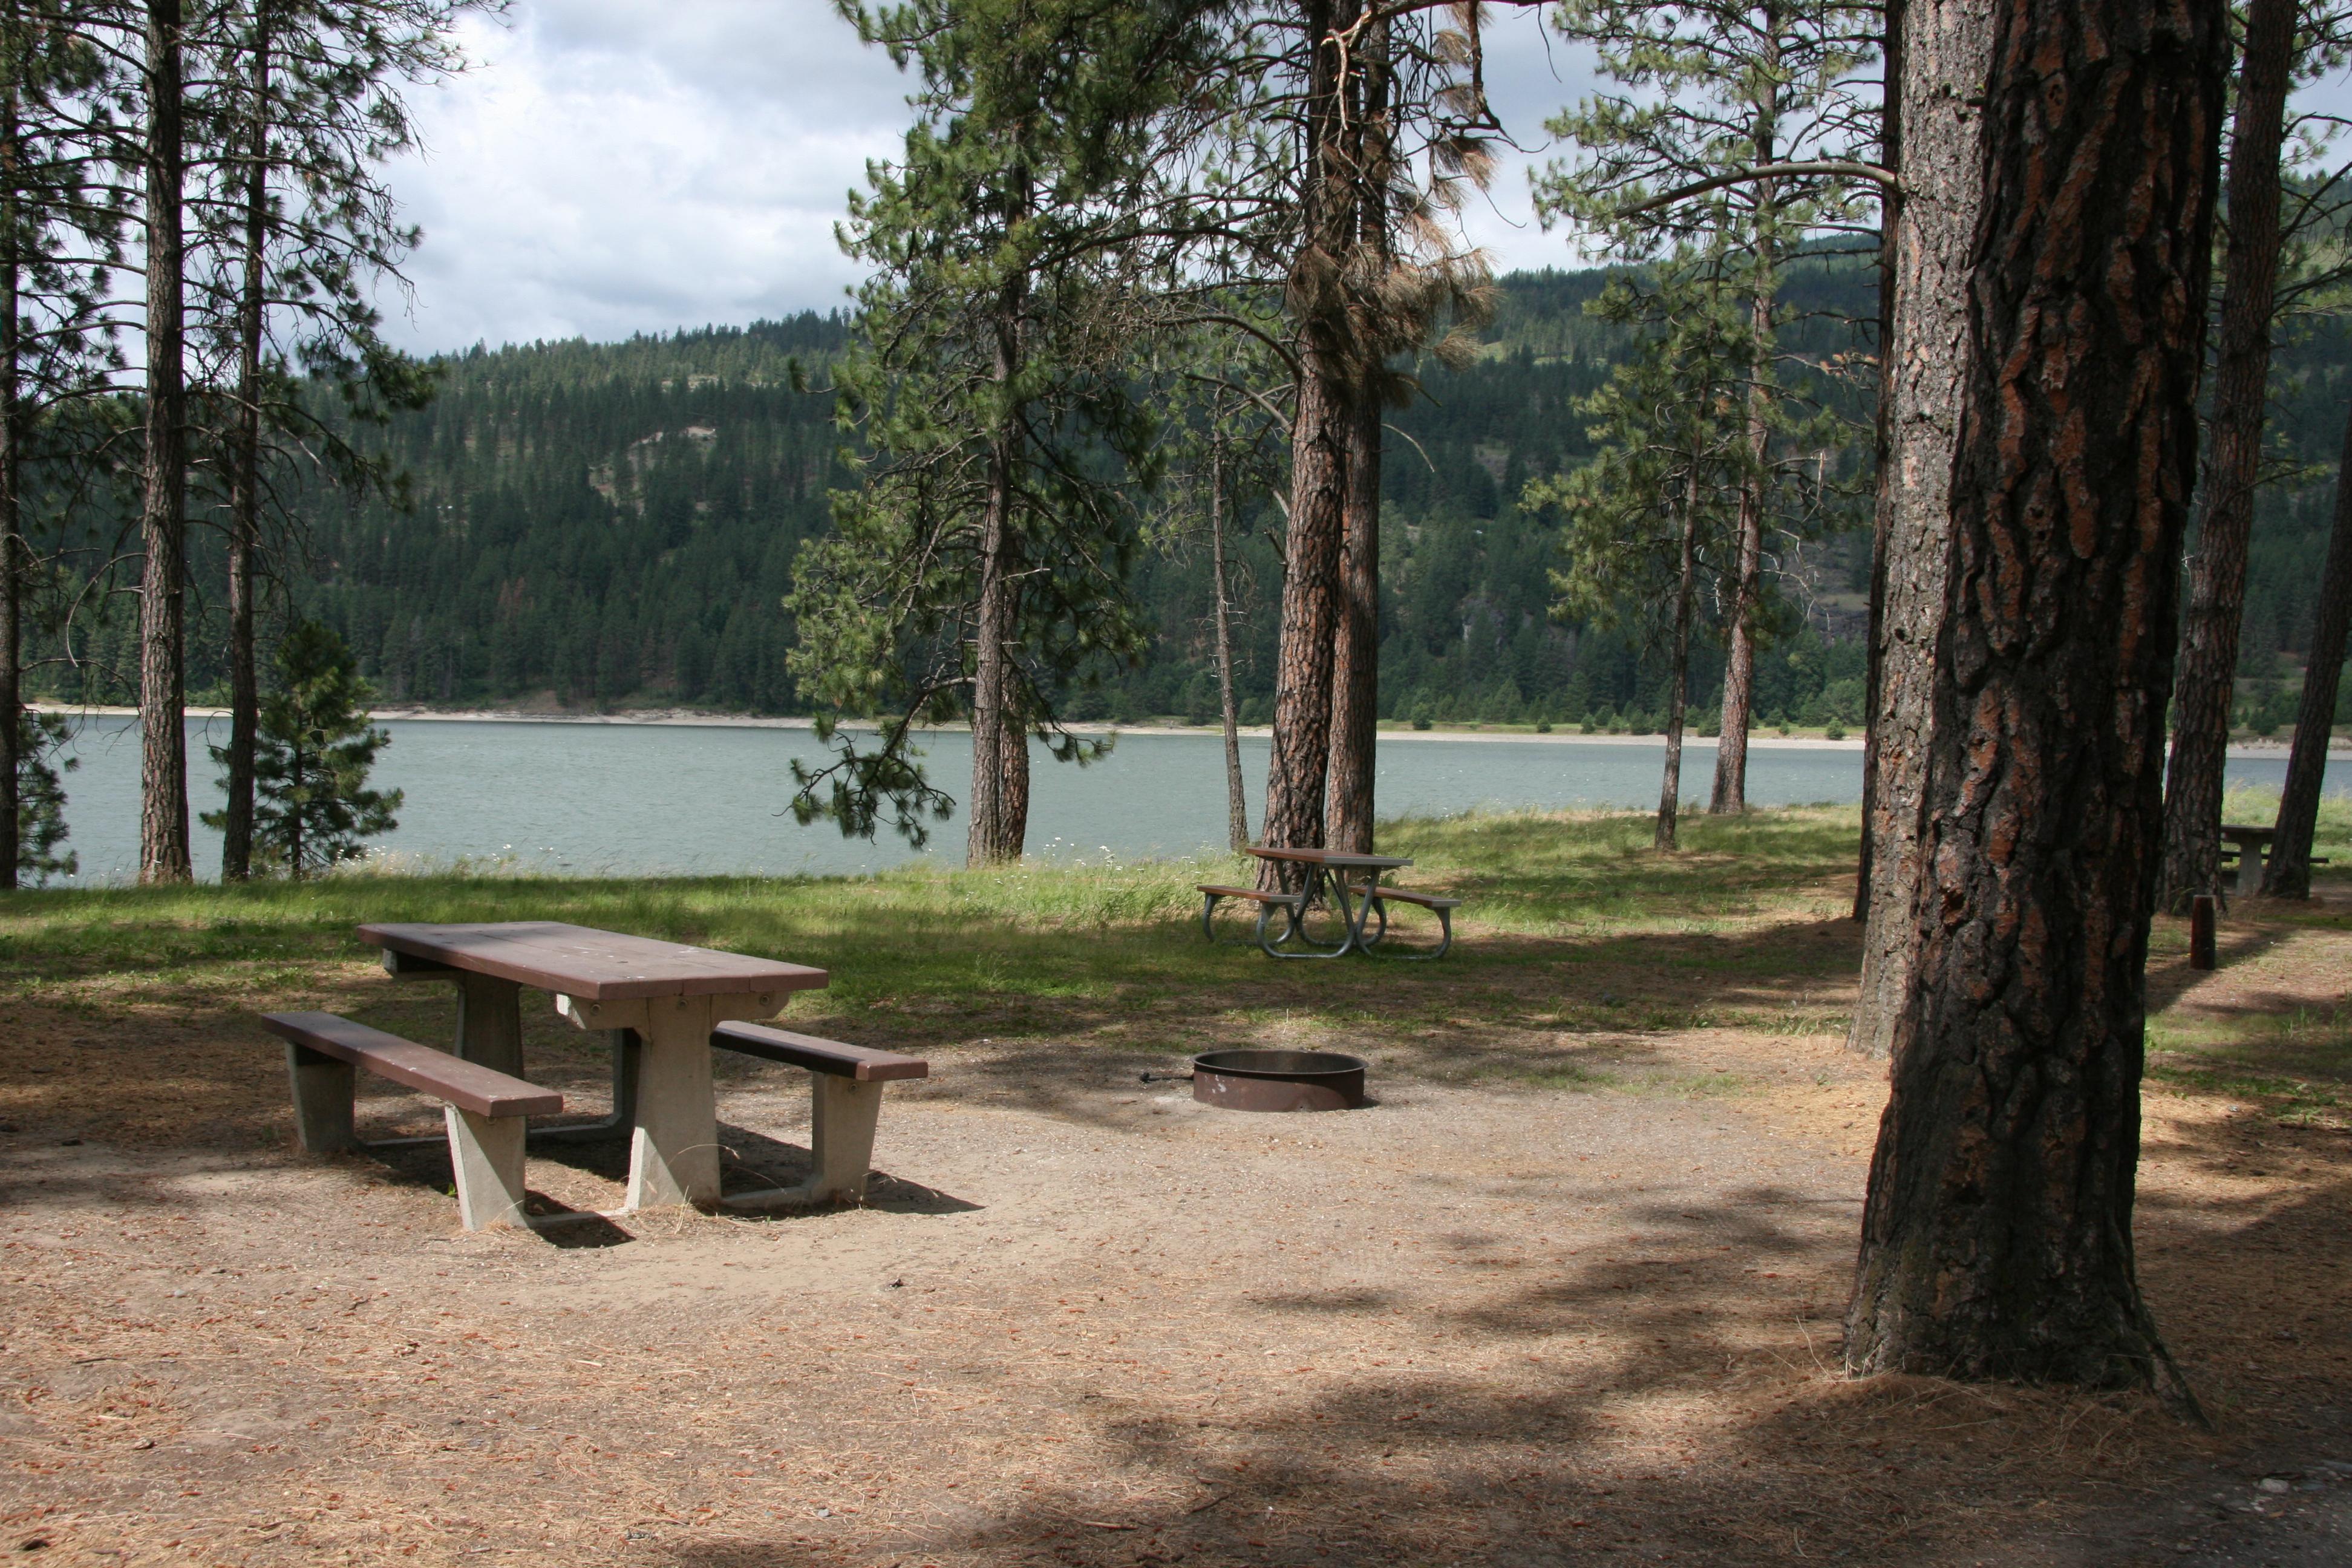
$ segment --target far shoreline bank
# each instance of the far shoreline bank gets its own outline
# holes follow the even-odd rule
[[[574,713],[517,710],[435,710],[415,706],[373,710],[370,718],[378,722],[521,723],[600,727],[813,730],[815,721],[810,717],[730,714],[690,710],[651,710],[625,713]],[[1664,747],[1663,734],[1589,734],[1560,728],[1547,733],[1513,730],[1388,727],[1385,722],[1378,733],[1381,742],[1458,741],[1488,743],[1565,743]],[[1065,727],[1074,734],[1223,737],[1222,726],[1082,722]],[[1832,740],[1822,736],[1783,736],[1750,731],[1749,749],[1862,752],[1864,742],[1858,737]],[[26,705],[36,711],[84,717],[138,718],[136,708],[110,705],[81,707],[36,701]],[[2228,755],[2240,760],[2287,757],[2291,749],[2287,742],[2238,741],[2229,745]],[[228,709],[191,706],[184,711],[191,720],[226,720]],[[2352,742],[2338,740],[2329,746],[2330,760],[2352,760]],[[924,726],[921,733],[969,733],[966,724]],[[1715,746],[1717,738],[1685,733],[1685,747]],[[1268,740],[1270,726],[1242,726],[1242,736]],[[861,723],[842,728],[868,732],[875,727]]]

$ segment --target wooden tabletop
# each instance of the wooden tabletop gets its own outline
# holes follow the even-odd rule
[[[2275,826],[2253,825],[2225,825],[2221,826],[2220,831],[2222,836],[2239,842],[2266,842],[2275,837]]]
[[[1251,846],[1246,852],[1260,858],[1323,865],[1330,867],[1393,868],[1412,865],[1412,860],[1404,858],[1356,854],[1317,848],[1275,848]]]
[[[360,926],[361,940],[375,946],[473,973],[492,975],[538,989],[593,1001],[684,995],[737,994],[824,987],[829,978],[824,970],[551,921],[518,921],[469,924],[383,923]]]

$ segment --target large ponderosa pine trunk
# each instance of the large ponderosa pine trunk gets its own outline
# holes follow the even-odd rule
[[[225,881],[245,880],[251,875],[256,752],[259,705],[256,637],[256,572],[258,546],[261,371],[267,211],[271,0],[257,0],[254,16],[251,119],[247,178],[243,268],[237,327],[239,356],[237,418],[231,476],[227,583],[231,712],[223,826],[222,875]]]
[[[1342,52],[1328,44],[1334,28],[1352,26],[1359,7],[1350,0],[1303,0],[1302,17],[1313,55],[1306,109],[1304,195],[1300,244],[1288,285],[1290,305],[1300,323],[1300,363],[1292,435],[1291,495],[1286,531],[1283,605],[1276,674],[1273,738],[1263,829],[1263,843],[1280,847],[1323,847],[1333,700],[1332,682],[1341,550],[1349,489],[1355,371],[1344,297],[1344,271],[1355,237],[1355,192],[1344,152],[1347,126]],[[1261,879],[1279,881],[1279,864],[1265,862]]]
[[[2280,155],[2295,32],[2296,0],[2250,0],[2228,174],[2227,250],[2212,405],[2212,439],[2203,486],[2198,542],[2183,631],[2167,791],[2161,886],[2165,902],[2175,907],[2218,886],[2221,806],[2253,507],[2264,419],[2280,226]]]
[[[2144,1042],[2145,962],[2160,831],[2164,722],[2175,646],[2178,560],[2195,476],[2196,417],[2228,40],[2220,5],[2148,6],[2140,0],[2003,0],[1984,94],[1981,219],[1965,290],[1971,348],[1952,479],[1948,574],[1935,658],[1922,879],[1886,1112],[1873,1163],[1845,1354],[1852,1370],[2106,1385],[2146,1384],[2169,1365],[2137,1284],[2131,1237]],[[1906,95],[1906,155],[1927,131]]]
[[[140,880],[146,883],[192,880],[184,712],[185,458],[182,207],[184,184],[181,0],[148,0],[146,7],[146,140],[144,151],[147,384],[141,538],[143,561],[140,604],[140,710],[142,746]]]
[[[1378,716],[1379,581],[1384,396],[1374,348],[1381,335],[1379,323],[1366,321],[1359,333],[1364,346],[1349,431],[1349,464],[1338,585],[1338,618],[1333,668],[1333,710],[1326,784],[1325,845],[1330,848],[1361,854],[1372,853]],[[1361,63],[1360,99],[1350,117],[1349,140],[1358,188],[1354,206],[1355,249],[1347,270],[1354,289],[1376,300],[1390,263],[1388,207],[1380,193],[1390,174],[1384,134],[1389,106],[1390,38],[1387,24],[1375,21],[1355,53]]]
[[[1935,644],[1943,612],[1952,473],[1962,389],[1971,362],[1965,289],[1981,197],[1982,90],[1990,68],[1993,16],[1975,0],[1909,0],[1903,9],[1897,92],[1903,195],[1895,209],[1891,312],[1882,390],[1887,453],[1880,481],[1874,653],[1876,665],[1864,830],[1870,847],[1861,985],[1849,1044],[1869,1057],[1886,1056],[1904,995],[1913,937],[1912,907],[1918,879]]]
[[[2310,855],[2352,617],[2352,418],[2348,421],[2339,465],[2332,534],[2325,568],[2290,759],[2262,888],[2266,896],[2302,899],[2310,895]]]

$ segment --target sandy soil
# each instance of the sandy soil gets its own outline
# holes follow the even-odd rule
[[[2352,1313],[2346,1290],[2352,1142],[2338,1116],[2279,1117],[2222,1090],[2150,1088],[2140,1241],[2150,1299],[2216,1424],[2203,1434],[2141,1398],[1836,1375],[1840,1321],[1882,1077],[1819,1034],[1549,1034],[1535,992],[1454,1021],[1324,1030],[1271,1015],[1105,1025],[1025,1009],[1019,1040],[992,1040],[993,1015],[884,1017],[833,1032],[927,1051],[937,1077],[891,1091],[870,1207],[765,1220],[667,1212],[523,1234],[463,1234],[436,1153],[312,1160],[292,1152],[278,1056],[241,1012],[201,996],[1,1003],[0,1547],[68,1563],[861,1564],[1464,1563],[2339,1563],[2352,1560]],[[1273,1118],[1207,1110],[1137,1073],[1215,1042],[1332,1044],[1372,1058],[1378,1105],[1356,1113]],[[2177,1024],[2347,1005],[2352,931],[2238,922],[2231,967],[2194,981],[2168,955],[2156,980]],[[803,1163],[807,1110],[799,1074],[743,1062],[720,1085],[732,1183],[763,1185]],[[450,1004],[352,965],[258,977],[249,1006],[332,1005],[436,1038]],[[530,1181],[548,1209],[615,1204],[622,1151],[590,1145],[533,1158]],[[597,1110],[600,1057],[551,1017],[532,1022],[532,1070]],[[372,1128],[429,1130],[431,1107],[389,1091],[363,1103]]]

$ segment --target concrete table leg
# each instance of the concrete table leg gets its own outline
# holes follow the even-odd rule
[[[641,1041],[635,1030],[621,1028],[607,1031],[612,1051],[612,1120],[615,1126],[626,1127],[634,1124],[641,1068]]]
[[[810,1183],[811,1202],[860,1202],[866,1194],[884,1085],[878,1082],[862,1082],[834,1075],[814,1075],[812,1150],[814,1165]]]
[[[525,1119],[519,1117],[483,1117],[452,1105],[445,1106],[450,1154],[464,1226],[469,1230],[524,1224]]]
[[[648,1001],[638,1061],[630,1175],[625,1207],[632,1209],[717,1199],[720,1184],[709,1045],[712,1006],[709,997],[669,997]]]
[[[460,971],[457,975],[458,1004],[456,1050],[457,1057],[518,1078],[523,1076],[520,1012],[520,987],[516,982]]]
[[[287,1053],[299,1144],[304,1152],[313,1153],[347,1152],[359,1146],[353,1125],[355,1070],[352,1065],[289,1040]]]
[[[2252,845],[2244,845],[2241,849],[2237,878],[2236,893],[2242,898],[2256,896],[2260,892],[2266,858],[2265,849]]]

